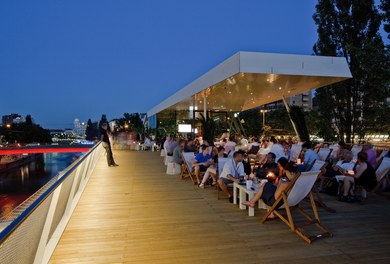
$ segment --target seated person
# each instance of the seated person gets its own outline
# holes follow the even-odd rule
[[[192,165],[194,168],[194,173],[196,177],[198,185],[200,184],[200,172],[205,172],[210,165],[212,164],[212,160],[210,154],[209,155],[210,149],[210,148],[205,145],[201,145],[202,151],[203,152],[198,153],[192,161]]]
[[[269,181],[261,184],[259,191],[255,195],[250,201],[243,202],[242,204],[247,206],[254,207],[255,203],[261,198],[266,205],[271,206],[275,203],[276,200],[287,187],[291,180],[295,179],[295,174],[297,170],[297,166],[292,162],[288,162],[287,158],[280,158],[278,162],[279,171],[281,176],[277,177],[274,181]],[[270,214],[269,218],[274,218],[274,214]]]
[[[285,149],[282,144],[277,141],[275,137],[271,137],[271,141],[273,144],[270,150],[270,152],[274,153],[276,157],[275,160],[276,161],[280,159],[281,157],[285,157],[287,158],[289,156],[286,156]]]
[[[325,191],[324,186],[326,178],[333,178],[337,175],[344,175],[348,173],[348,171],[352,171],[355,166],[355,164],[352,159],[353,159],[353,154],[351,151],[347,151],[343,156],[344,156],[344,160],[339,160],[337,163],[332,165],[333,166],[328,167],[324,175],[320,177],[322,179],[321,180],[319,188],[320,193]]]
[[[331,169],[326,171],[325,176],[329,177],[333,177],[337,175],[343,175],[350,171],[355,167],[355,163],[353,161],[353,153],[350,151],[346,151],[344,155],[344,160],[339,160],[336,164],[332,165]]]
[[[346,143],[342,141],[341,140],[338,144],[339,147],[337,151],[336,150],[334,154],[333,152],[333,155],[334,161],[343,160],[344,158],[345,153],[348,151],[346,147]]]
[[[260,148],[259,142],[258,138],[253,138],[253,142],[249,145],[247,153],[248,154],[256,155]]]
[[[147,135],[145,135],[144,143],[143,144],[148,146],[152,145],[152,141],[150,137]]]
[[[218,162],[218,158],[226,158],[227,156],[227,154],[225,154],[225,150],[224,147],[221,146],[217,148],[217,154],[212,157],[214,161],[214,164],[210,165],[207,169],[205,173],[201,183],[200,183],[199,187],[203,189],[205,184],[210,177],[212,177],[213,181],[212,186],[216,185],[217,181],[217,176]]]
[[[363,151],[358,153],[357,162],[358,167],[353,175],[348,173],[343,175],[347,176],[343,180],[342,190],[342,194],[340,197],[340,201],[351,202],[355,200],[354,194],[352,188],[354,184],[360,185],[366,188],[371,189],[375,187],[377,183],[376,178],[375,170],[368,161],[368,156],[366,152]]]
[[[363,151],[367,153],[368,158],[367,160],[371,165],[371,166],[375,167],[376,163],[376,152],[373,148],[372,144],[368,143],[365,143],[363,146]]]
[[[228,155],[232,153],[234,153],[236,145],[236,143],[234,141],[234,137],[232,136],[230,136],[229,139],[224,146],[225,147],[225,151],[226,151]]]
[[[228,196],[229,200],[229,202],[233,203],[233,198],[232,194],[228,191],[227,185],[232,183],[234,182],[239,183],[240,181],[240,177],[244,178],[245,174],[244,167],[241,161],[242,161],[242,154],[239,150],[233,153],[233,158],[227,161],[224,166],[220,176],[218,180],[218,184],[222,191]]]
[[[241,153],[243,157],[242,162],[244,167],[244,171],[246,175],[250,175],[252,172],[252,170],[249,157],[247,156],[249,155],[244,152],[246,151],[240,150]]]
[[[196,148],[194,140],[191,138],[189,138],[184,147],[184,150],[182,151],[187,152],[195,152]]]
[[[266,175],[270,172],[272,172],[276,175],[279,175],[279,171],[277,163],[275,161],[276,156],[274,153],[270,152],[267,155],[265,163],[255,171],[255,176],[260,179],[266,179]]]
[[[317,158],[318,160],[318,154],[311,148],[311,144],[310,142],[306,142],[302,144],[302,152],[304,152],[304,163],[298,165],[298,171],[305,171]]]
[[[186,140],[183,139],[179,140],[179,144],[177,145],[173,151],[173,162],[178,164],[181,165],[183,164],[182,154],[183,148],[184,150],[185,141]]]

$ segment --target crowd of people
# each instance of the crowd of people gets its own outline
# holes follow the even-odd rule
[[[182,152],[194,152],[194,157],[190,162],[199,188],[204,189],[206,185],[217,186],[228,196],[230,203],[234,200],[228,187],[232,182],[240,183],[245,179],[249,179],[259,183],[258,191],[251,201],[246,201],[245,205],[253,207],[256,201],[260,199],[270,206],[295,176],[300,172],[308,170],[315,160],[319,159],[318,148],[329,148],[329,144],[313,144],[305,141],[301,146],[301,151],[297,158],[292,158],[291,146],[298,143],[291,138],[273,137],[259,139],[255,136],[247,139],[240,135],[233,136],[225,132],[214,142],[207,142],[200,139],[176,139],[172,136],[167,136],[161,146],[168,155],[173,157],[173,162],[180,164],[184,163]],[[326,170],[320,183],[320,191],[325,191],[326,185],[324,179],[331,179],[338,175],[346,176],[339,190],[339,200],[350,202],[355,201],[354,185],[358,184],[370,189],[376,185],[376,177],[374,167],[376,163],[376,153],[371,144],[365,144],[355,160],[353,154],[342,141],[337,147],[327,161]],[[224,165],[222,169],[218,174],[218,158],[230,158]]]

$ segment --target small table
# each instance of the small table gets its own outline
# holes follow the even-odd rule
[[[246,189],[246,185],[242,185],[235,183],[233,183],[233,204],[237,204],[237,190],[239,190],[239,198],[240,202],[239,207],[241,210],[245,210],[247,206],[243,205],[242,202],[247,201],[246,198],[246,194],[248,194],[248,199],[251,200],[254,196],[256,194],[256,190]],[[261,199],[258,202],[258,208],[265,209],[267,209],[266,205],[263,203]],[[254,216],[254,208],[248,206],[248,216]]]

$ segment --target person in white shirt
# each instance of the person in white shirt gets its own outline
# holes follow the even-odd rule
[[[229,202],[233,203],[233,198],[232,194],[228,191],[227,185],[232,183],[234,182],[239,183],[240,181],[240,177],[244,178],[245,174],[244,167],[242,163],[242,159],[243,159],[241,151],[235,151],[232,159],[227,161],[224,166],[220,176],[218,180],[218,184],[221,189],[229,198]]]
[[[325,181],[326,179],[333,178],[337,175],[344,175],[348,173],[348,171],[352,171],[356,164],[353,160],[353,153],[350,151],[346,151],[343,156],[344,156],[344,160],[340,160],[330,168],[327,169],[323,176],[321,176],[321,180],[319,188],[319,191],[325,191],[324,187]]]
[[[272,139],[271,137],[271,142],[273,142],[273,144],[270,150],[270,152],[274,153],[276,157],[275,159],[276,163],[281,157],[285,157],[287,158],[286,154],[285,156],[285,151],[284,147],[280,144],[279,144],[277,140],[273,137]]]
[[[234,139],[233,136],[230,136],[229,139],[224,146],[225,150],[225,151],[229,156],[229,154],[234,152],[235,151],[236,143],[232,140]]]

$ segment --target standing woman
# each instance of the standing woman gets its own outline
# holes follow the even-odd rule
[[[101,138],[102,144],[106,151],[107,156],[107,160],[108,166],[119,166],[119,165],[115,163],[112,152],[109,137],[108,133],[109,135],[108,127],[107,123],[103,123],[102,125]]]

